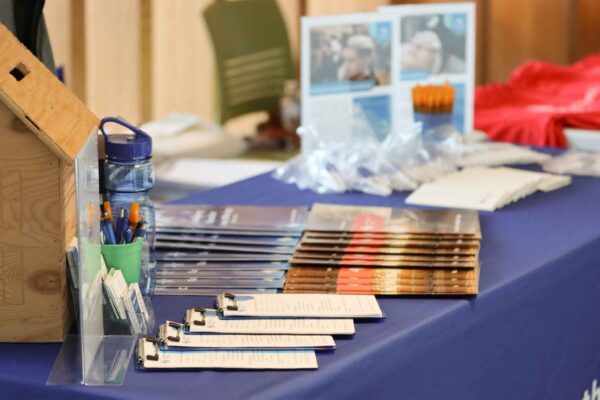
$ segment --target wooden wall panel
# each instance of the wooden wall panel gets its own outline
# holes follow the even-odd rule
[[[141,0],[104,0],[100,1],[86,0],[84,14],[85,19],[86,73],[85,81],[86,89],[86,103],[91,110],[101,117],[112,115],[121,115],[133,123],[141,122],[141,65],[140,34]]]
[[[72,91],[83,101],[87,104],[86,80],[87,72],[86,55],[87,51],[86,46],[85,2],[81,0],[71,0],[71,8],[70,12],[71,20],[69,25],[70,29],[71,42],[70,44],[71,56],[70,61],[71,65],[65,72],[68,77],[67,84]]]
[[[321,0],[307,0],[307,15],[314,16],[352,13],[365,12],[375,12],[378,7],[389,4],[389,0],[329,0],[325,1]]]
[[[152,4],[153,0],[140,0],[140,43],[139,43],[141,55],[140,62],[140,84],[141,116],[143,121],[151,120],[153,113],[152,109],[153,105],[153,86],[152,82],[153,74],[153,43],[152,8]]]
[[[152,114],[155,118],[164,116],[173,111],[184,111],[196,113],[203,119],[212,120],[214,113],[214,60],[211,41],[201,15],[202,11],[212,1],[208,0],[153,0],[152,5],[152,72],[153,98]]]
[[[486,79],[489,82],[506,80],[513,69],[527,60],[536,59],[558,63],[569,63],[572,59],[574,19],[577,2],[570,0],[487,0],[487,28],[484,33],[487,50]]]
[[[70,24],[71,2],[63,0],[46,0],[44,10],[44,15],[54,56],[55,64],[57,67],[62,66],[66,69],[70,70],[71,66],[71,50],[70,46],[71,40],[71,28]],[[69,74],[66,79],[70,79]]]
[[[575,47],[574,51],[576,60],[583,57],[600,51],[600,0],[578,0],[578,6],[575,27]]]
[[[213,0],[103,0],[47,0],[45,12],[57,63],[65,65],[67,84],[99,115],[120,114],[135,122],[159,117],[176,110],[194,112],[207,121],[214,120],[215,87],[213,49],[201,13]],[[513,69],[527,60],[535,58],[558,63],[569,63],[586,55],[600,50],[600,0],[462,0],[475,2],[477,6],[477,43],[476,80],[479,84],[505,80]],[[327,15],[375,11],[379,6],[391,3],[427,3],[461,1],[452,0],[277,0],[288,26],[291,44],[298,63],[299,53],[299,16],[303,13],[307,15]]]
[[[82,101],[86,101],[85,82],[86,71],[85,64],[85,57],[86,53],[85,42],[85,29],[84,12],[85,2],[80,0],[46,0],[44,9],[44,13],[48,31],[56,66],[63,67],[65,83]]]

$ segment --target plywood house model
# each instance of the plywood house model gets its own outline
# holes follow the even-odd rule
[[[66,271],[66,246],[76,235],[76,221],[74,159],[85,141],[98,125],[97,117],[0,23],[0,342],[51,342],[62,341],[70,328],[70,318],[68,310],[68,285]]]

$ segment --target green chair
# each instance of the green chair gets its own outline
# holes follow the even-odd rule
[[[212,4],[204,10],[204,17],[212,39],[216,61],[218,84],[218,121],[223,123],[237,116],[257,111],[275,111],[278,107],[285,81],[294,78],[294,69],[286,25],[275,0],[241,0],[225,1],[221,0]]]

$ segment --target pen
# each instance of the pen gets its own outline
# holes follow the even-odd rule
[[[143,239],[146,235],[146,229],[145,229],[147,224],[145,222],[141,221],[140,222],[136,228],[132,238],[132,242],[135,241],[138,237]]]
[[[120,243],[122,239],[123,230],[127,228],[123,226],[127,224],[126,215],[126,210],[122,207],[119,211],[119,215],[117,219],[115,231],[116,235],[116,241]]]
[[[107,235],[104,231],[103,221],[107,218],[108,214],[103,203],[99,205],[100,209],[100,225],[101,231],[103,234],[101,238],[101,241],[106,244],[108,244],[108,239]],[[113,236],[114,234],[114,228],[113,230]]]
[[[107,213],[108,217],[110,221],[114,228],[114,221],[112,212],[111,208],[110,203],[109,201],[104,201],[103,203],[104,209]]]
[[[134,229],[140,220],[139,211],[139,203],[137,202],[132,202],[130,206],[128,222],[132,229]]]
[[[131,228],[132,227],[128,227],[126,231],[123,234],[121,243],[126,244],[128,244],[132,242],[133,238],[133,232]]]
[[[133,229],[134,233],[139,229],[143,227],[142,226],[145,222],[144,214],[142,212],[140,219]]]
[[[128,210],[124,208],[123,211],[123,219],[121,229],[120,235],[121,233],[121,237],[122,239],[124,235],[128,228]]]
[[[112,245],[117,244],[115,236],[112,225],[108,217],[106,210],[104,210],[104,212],[101,218],[101,227],[105,238],[106,244]]]

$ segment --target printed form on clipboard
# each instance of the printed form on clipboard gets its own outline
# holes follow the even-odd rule
[[[162,350],[157,339],[151,338],[140,338],[137,347],[136,366],[143,369],[253,369],[286,370],[309,369],[318,369],[316,356],[314,350],[188,350],[182,351]]]
[[[309,318],[342,318],[379,319],[384,317],[375,296],[369,295],[304,294],[271,294],[249,295],[237,295],[225,292],[216,299],[218,309],[223,318],[250,317]]]
[[[334,350],[336,346],[332,337],[328,335],[275,335],[253,334],[189,334],[185,333],[184,325],[168,321],[167,323],[160,326],[159,333],[159,343],[162,349],[174,349],[178,350],[191,349],[246,349],[251,350],[255,349],[274,350],[300,350],[304,349],[319,350]]]
[[[350,319],[300,318],[285,318],[271,319],[267,318],[255,319],[220,319],[217,310],[199,308],[187,309],[185,321],[186,332],[191,333],[219,333],[242,334],[283,334],[306,335],[353,335],[355,331],[354,321]]]

